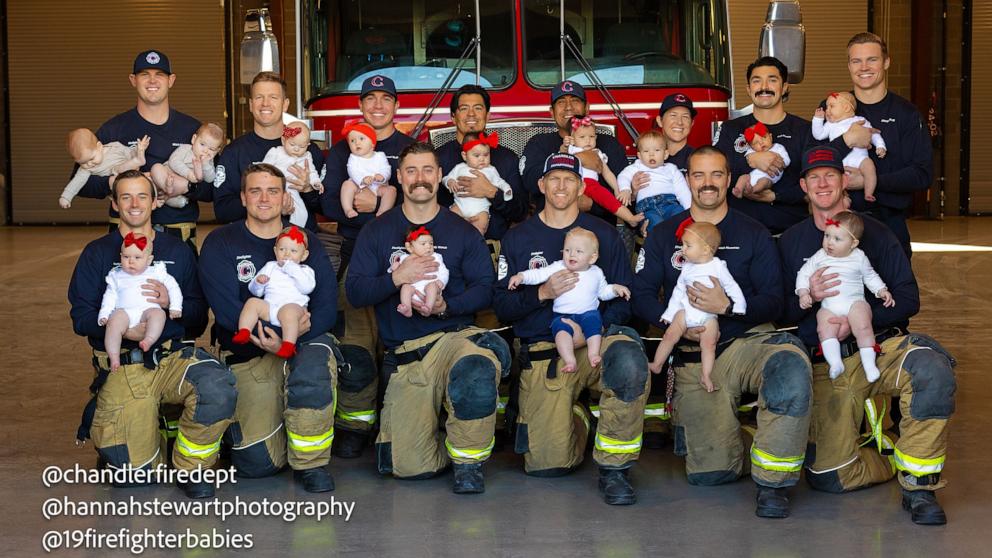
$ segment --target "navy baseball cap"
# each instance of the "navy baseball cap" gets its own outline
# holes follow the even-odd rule
[[[694,108],[692,100],[682,93],[674,93],[665,97],[661,105],[659,112],[659,116],[663,116],[669,110],[676,107],[684,107],[688,109],[692,118],[695,118],[697,114],[697,110]]]
[[[808,171],[817,168],[826,167],[835,169],[843,173],[845,170],[842,162],[843,158],[840,155],[837,150],[829,146],[824,145],[811,148],[803,154],[801,171],[801,175],[805,176]]]
[[[584,102],[586,101],[586,97],[584,89],[579,83],[569,80],[565,80],[555,85],[551,92],[551,103],[554,104],[557,99],[566,95],[572,95],[580,99]]]
[[[148,50],[138,54],[134,60],[132,73],[136,74],[143,70],[150,69],[157,69],[171,75],[172,74],[170,61],[166,55],[160,51],[154,50]]]
[[[361,88],[360,97],[363,97],[374,91],[383,91],[395,97],[398,95],[393,80],[385,76],[376,74],[364,80]]]
[[[554,170],[564,170],[572,172],[581,177],[581,164],[578,158],[572,154],[564,153],[553,153],[546,158],[542,175],[543,176]]]

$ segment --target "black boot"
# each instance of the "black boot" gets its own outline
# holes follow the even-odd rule
[[[773,488],[757,485],[757,503],[755,512],[758,517],[769,518],[785,518],[789,516],[789,499],[785,488]]]
[[[603,496],[605,502],[610,505],[629,505],[636,503],[636,497],[635,492],[628,479],[628,475],[629,469],[613,469],[600,467],[599,472],[599,489]]]
[[[366,433],[347,430],[342,428],[336,430],[335,437],[332,447],[332,454],[337,457],[348,459],[360,457],[368,442],[368,436]]]
[[[454,477],[453,492],[457,494],[477,494],[484,493],[485,489],[484,477],[482,469],[482,463],[465,464],[453,463]]]
[[[926,490],[909,491],[903,488],[902,491],[902,505],[905,510],[910,511],[912,521],[917,524],[922,525],[944,525],[947,521],[945,513],[938,501],[934,491]]]
[[[317,493],[333,491],[335,487],[333,479],[330,473],[323,467],[301,470],[294,470],[294,478],[301,484],[305,491],[313,493]]]
[[[177,482],[177,486],[181,489],[188,498],[195,499],[201,499],[210,498],[215,495],[215,487],[213,483],[202,481],[198,482]]]

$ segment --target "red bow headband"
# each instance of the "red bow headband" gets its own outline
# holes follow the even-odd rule
[[[476,146],[481,144],[488,145],[492,150],[499,146],[499,135],[495,132],[488,135],[484,133],[479,133],[478,138],[470,141],[462,145],[462,151],[467,152]]]
[[[307,248],[307,238],[303,233],[296,225],[292,225],[279,235],[276,240],[278,242],[281,238],[286,237]]]
[[[293,138],[302,133],[303,129],[300,127],[284,127],[282,134],[282,138],[287,139]]]
[[[694,223],[692,216],[688,217],[679,224],[675,233],[676,238],[680,243],[687,228]]]
[[[430,231],[423,226],[420,227],[410,232],[406,237],[406,241],[411,243],[415,241],[419,237],[425,235],[431,236]]]
[[[825,222],[826,227],[827,226],[832,226],[830,225],[837,226],[842,226],[840,222],[831,218],[827,218]]]
[[[346,139],[349,133],[353,131],[363,134],[371,140],[373,148],[377,145],[377,140],[375,130],[369,125],[363,122],[357,122],[357,123],[345,126],[345,127],[342,131],[342,136]]]
[[[573,131],[578,129],[582,127],[590,126],[594,125],[594,121],[589,116],[581,117],[575,117],[571,118],[571,128]]]
[[[132,232],[129,232],[124,238],[123,244],[125,248],[133,245],[138,247],[142,252],[146,249],[148,241],[147,237],[143,235],[137,236]]]
[[[751,143],[756,136],[761,137],[765,137],[768,133],[768,129],[763,123],[759,122],[754,125],[744,130],[744,136],[747,143]]]
[[[825,222],[825,226],[835,226],[843,230],[849,234],[853,239],[857,240],[857,238],[852,232],[842,225],[840,221],[831,218],[827,218]]]

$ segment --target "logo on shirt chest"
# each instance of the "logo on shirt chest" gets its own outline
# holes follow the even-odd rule
[[[527,269],[531,270],[543,268],[548,266],[548,260],[543,256],[543,252],[533,252],[531,257],[528,261]]]
[[[497,279],[500,280],[504,279],[508,273],[508,264],[504,255],[501,254],[498,259],[497,268]]]
[[[742,154],[746,152],[749,145],[742,133],[736,139],[734,143],[734,148],[735,152]]]
[[[672,255],[670,261],[673,268],[680,271],[682,270],[685,260],[682,249],[682,245],[677,245],[675,250]]]
[[[257,270],[253,262],[250,255],[237,256],[238,261],[236,265],[238,280],[243,283],[249,283],[254,279]]]

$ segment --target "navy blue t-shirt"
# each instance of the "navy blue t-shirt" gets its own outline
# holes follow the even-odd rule
[[[685,176],[688,171],[688,160],[690,155],[694,152],[694,148],[686,143],[678,152],[668,157],[665,162],[675,165]]]

